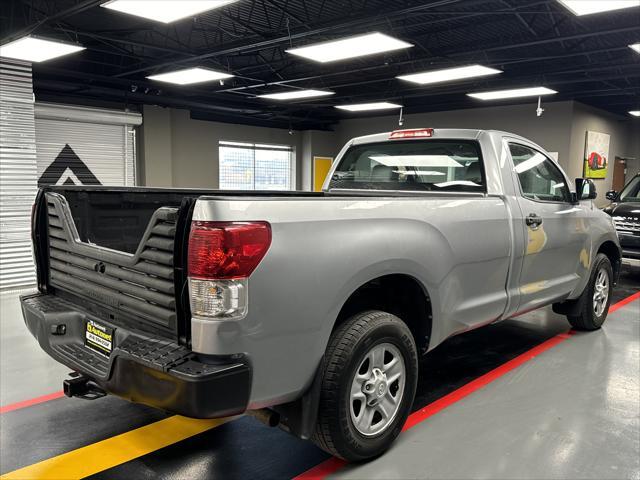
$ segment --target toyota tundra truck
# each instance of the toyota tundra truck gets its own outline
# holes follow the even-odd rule
[[[26,326],[48,354],[74,371],[64,383],[66,395],[92,399],[108,394],[189,417],[210,418],[251,413],[349,461],[367,460],[384,452],[399,434],[413,404],[417,380],[420,357],[455,335],[549,305],[577,330],[597,330],[604,323],[621,262],[621,250],[611,217],[594,206],[595,188],[592,180],[571,181],[544,149],[522,137],[498,131],[424,128],[365,136],[350,140],[337,156],[321,192],[249,192],[209,190],[53,186],[40,189],[33,210],[33,241],[39,292],[20,298]]]

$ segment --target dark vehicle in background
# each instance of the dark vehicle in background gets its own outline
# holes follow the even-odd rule
[[[629,264],[640,266],[640,173],[638,173],[628,182],[621,192],[612,191],[606,192],[606,198],[613,202],[603,210],[613,217],[615,226],[623,251],[623,262]]]

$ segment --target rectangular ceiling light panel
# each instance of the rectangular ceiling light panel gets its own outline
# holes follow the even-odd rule
[[[227,5],[238,0],[112,0],[101,5],[102,7],[164,23],[169,23],[197,15],[197,14]]]
[[[171,72],[149,76],[148,79],[180,85],[186,85],[206,82],[211,81],[220,80],[233,77],[233,75],[226,73],[197,67]]]
[[[396,78],[423,85],[428,84],[439,83],[458,80],[491,75],[502,73],[503,71],[479,65],[473,65],[469,66],[429,71],[414,74],[399,76]]]
[[[368,34],[356,36],[334,41],[320,43],[298,48],[288,49],[288,53],[315,61],[323,63],[365,56],[369,55],[412,47],[414,45],[386,35],[376,32]]]
[[[573,13],[578,16],[587,15],[635,7],[640,7],[640,0],[557,0]]]
[[[314,90],[310,89],[308,90],[294,90],[269,94],[260,95],[257,97],[262,98],[276,100],[288,100],[308,98],[318,97],[322,96],[333,95],[335,92],[328,91]]]
[[[479,99],[484,100],[505,99],[524,97],[548,95],[557,93],[556,91],[543,87],[533,87],[527,88],[506,90],[486,92],[471,93],[467,94],[468,96]]]
[[[629,47],[638,53],[640,53],[640,43],[636,43],[636,44],[629,45]]]
[[[382,110],[389,109],[395,109],[402,108],[402,105],[392,103],[388,102],[377,102],[373,103],[368,103],[358,104],[344,105],[336,106],[336,108],[340,109],[354,112],[363,111]]]
[[[636,117],[640,117],[640,110],[636,111],[629,111],[629,115],[630,113],[631,115]]]
[[[10,58],[33,62],[36,63],[56,58],[86,49],[84,47],[50,40],[46,40],[32,37],[24,37],[1,46],[0,47],[0,56]]]

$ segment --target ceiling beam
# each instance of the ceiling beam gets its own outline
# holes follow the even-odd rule
[[[3,37],[0,43],[4,44],[5,43],[32,33],[45,24],[64,19],[72,15],[74,15],[96,6],[103,2],[105,0],[85,0],[78,3],[73,6],[50,15],[48,15],[36,22],[18,31]]]
[[[373,15],[366,15],[360,18],[340,23],[333,20],[313,29],[288,35],[280,36],[252,43],[238,42],[225,48],[193,57],[189,60],[196,61],[258,49],[270,48],[276,45],[294,40],[302,39],[310,36],[317,35],[340,29],[353,28],[365,24],[369,26],[387,22],[389,18],[402,16],[440,6],[456,3],[463,0],[439,0],[429,3],[392,11],[385,14],[377,13]],[[115,77],[124,77],[146,71],[151,71],[185,62],[184,58],[172,60],[119,73]],[[484,3],[491,0],[476,0]]]

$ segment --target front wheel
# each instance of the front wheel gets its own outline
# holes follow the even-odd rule
[[[606,319],[611,299],[613,284],[613,270],[610,261],[606,255],[600,253],[595,258],[589,281],[579,301],[582,307],[578,315],[569,315],[567,318],[574,329],[591,331],[599,329]]]
[[[375,457],[386,451],[399,434],[410,411],[416,391],[418,363],[416,346],[411,332],[405,323],[394,315],[380,311],[368,311],[353,316],[333,332],[325,356],[321,389],[318,419],[313,440],[321,448],[331,454],[349,461],[359,461]]]

